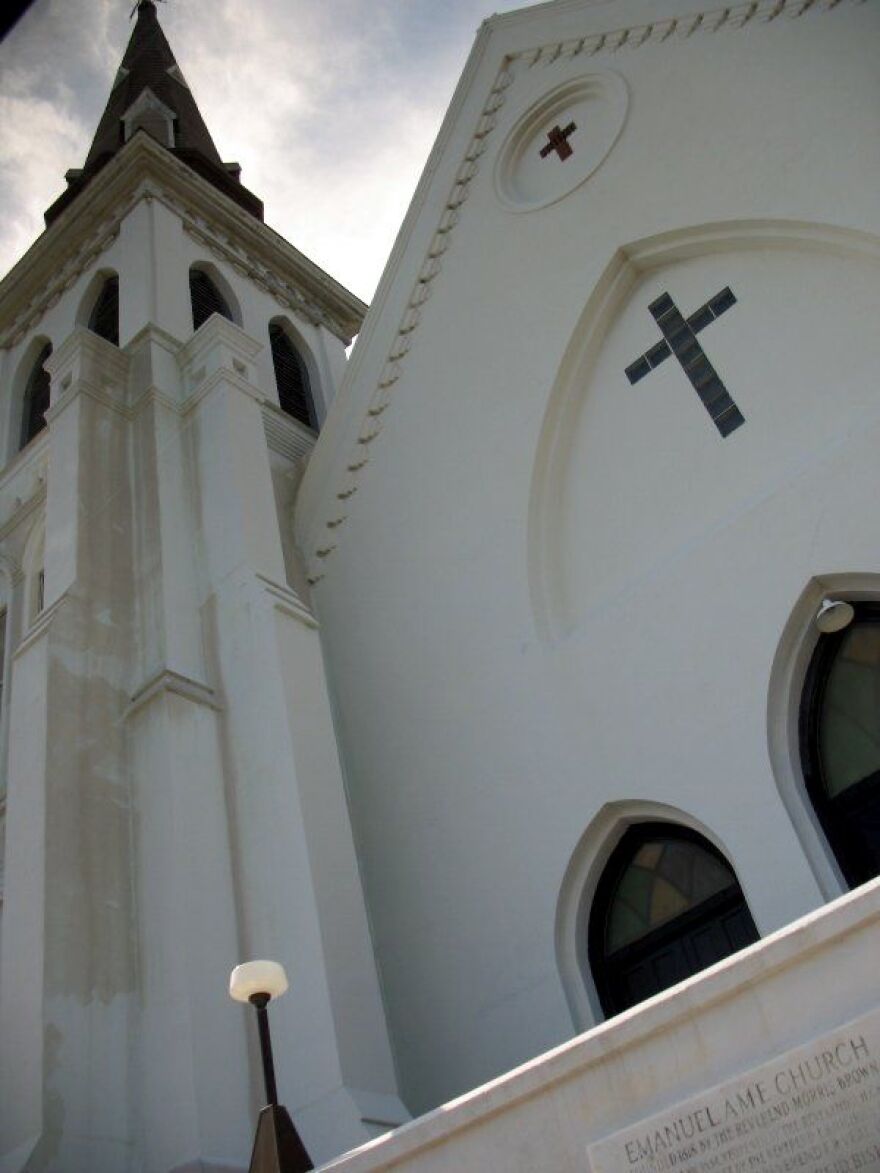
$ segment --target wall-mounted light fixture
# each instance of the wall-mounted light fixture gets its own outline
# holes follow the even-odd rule
[[[815,619],[816,628],[823,634],[831,634],[842,630],[852,622],[854,615],[854,608],[850,603],[844,600],[833,600],[825,597]]]

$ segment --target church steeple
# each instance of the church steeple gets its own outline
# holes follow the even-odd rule
[[[262,203],[239,182],[240,167],[223,162],[159,23],[154,0],[139,0],[135,25],[115,78],[110,95],[82,169],[67,172],[68,189],[46,212],[47,224],[57,217],[106,163],[117,154],[138,130],[143,130],[206,179],[258,218],[262,219]]]

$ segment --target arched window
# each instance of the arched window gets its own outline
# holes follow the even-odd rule
[[[856,603],[853,621],[841,631],[820,636],[807,672],[800,714],[801,753],[808,794],[847,883],[853,888],[880,874],[880,603]]]
[[[758,933],[733,870],[716,848],[694,831],[668,823],[641,823],[628,828],[612,854],[601,877],[590,914],[588,933],[589,960],[603,1008],[608,1015],[620,1012],[715,963],[758,939]]]
[[[52,352],[52,344],[46,343],[36,360],[24,393],[22,415],[21,448],[25,447],[36,435],[46,427],[45,416],[50,404],[50,377],[44,366]]]
[[[192,268],[189,275],[190,291],[194,330],[198,330],[201,326],[212,314],[216,313],[230,321],[233,321],[233,315],[226,300],[209,274],[202,269]]]
[[[118,277],[114,275],[107,278],[104,282],[89,316],[88,329],[114,345],[119,346],[119,286]]]
[[[306,365],[283,326],[274,322],[269,325],[269,336],[280,406],[282,410],[310,428],[317,429],[317,422]]]

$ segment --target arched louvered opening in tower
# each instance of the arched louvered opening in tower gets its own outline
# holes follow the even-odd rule
[[[306,364],[281,325],[273,322],[269,327],[269,336],[280,406],[282,410],[310,428],[317,430],[317,421]]]
[[[46,413],[50,404],[50,376],[43,366],[52,353],[52,345],[48,342],[41,351],[35,362],[26,387],[23,400],[21,442],[20,447],[24,448],[34,437],[46,427]]]
[[[192,268],[189,277],[194,330],[198,330],[201,326],[212,314],[216,313],[230,321],[234,320],[229,305],[213,280],[204,270]]]
[[[114,275],[107,278],[103,284],[89,318],[88,329],[117,347],[119,344],[119,284],[118,277]]]

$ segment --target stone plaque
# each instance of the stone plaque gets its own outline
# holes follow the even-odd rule
[[[880,1009],[730,1081],[588,1146],[588,1156],[593,1173],[845,1173],[880,1173]]]

